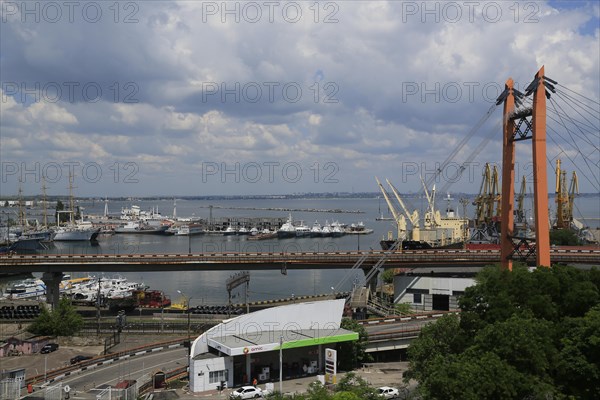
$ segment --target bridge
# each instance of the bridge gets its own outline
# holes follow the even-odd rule
[[[125,272],[148,271],[200,271],[245,270],[314,269],[344,269],[351,268],[363,258],[362,269],[369,269],[385,256],[384,268],[419,268],[469,266],[483,266],[500,262],[500,250],[484,250],[438,249],[395,252],[391,251],[301,252],[267,253],[263,252],[241,253],[236,252],[191,254],[113,254],[29,255],[4,255],[0,257],[0,272],[12,273],[35,272],[55,273],[70,272]],[[600,249],[575,247],[573,248],[556,248],[551,250],[551,263],[600,265]],[[528,260],[535,263],[534,256]]]

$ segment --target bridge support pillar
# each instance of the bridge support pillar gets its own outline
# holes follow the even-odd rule
[[[60,295],[59,291],[60,283],[63,277],[64,276],[62,272],[45,272],[42,277],[42,281],[46,284],[46,295],[47,303],[51,305],[53,309],[57,307],[60,299]]]

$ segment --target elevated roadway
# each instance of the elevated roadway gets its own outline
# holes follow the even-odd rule
[[[236,253],[237,252],[190,254],[111,254],[27,255],[0,255],[0,272],[44,272],[51,273],[74,272],[126,272],[149,271],[185,271],[247,270],[302,269],[345,269],[353,267],[359,260],[364,259],[361,268],[369,269],[385,256],[387,260],[383,268],[417,268],[463,266],[481,266],[500,262],[500,252],[496,250],[464,250],[447,249],[443,250],[421,250],[397,252],[373,251],[360,252],[356,251],[340,252]],[[585,248],[560,248],[551,250],[551,262],[556,263],[600,265],[600,250]]]

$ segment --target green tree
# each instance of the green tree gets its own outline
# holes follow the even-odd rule
[[[366,329],[355,320],[348,318],[342,318],[340,328],[350,330],[358,333],[359,337],[357,341],[345,342],[338,344],[338,354],[339,368],[348,371],[353,369],[360,364],[371,360],[371,356],[366,352],[366,348],[368,340]]]
[[[555,245],[573,246],[582,244],[580,240],[575,232],[569,229],[554,229],[550,231],[550,244]]]
[[[335,389],[336,395],[332,398],[335,400],[352,400],[356,399],[365,400],[374,400],[379,399],[374,388],[366,381],[363,378],[352,372],[349,372],[340,379]]]
[[[388,269],[384,271],[382,275],[382,279],[384,283],[389,284],[393,283],[393,278],[394,280],[395,273],[393,269]]]
[[[77,333],[83,327],[83,318],[77,313],[75,308],[67,298],[62,298],[56,308],[50,312],[43,306],[40,314],[29,327],[28,331],[37,335],[60,336],[71,336]]]
[[[394,305],[394,309],[397,314],[400,315],[410,314],[411,312],[411,307],[409,303],[398,303]]]
[[[516,265],[511,273],[495,266],[486,268],[476,277],[476,285],[467,289],[459,302],[462,309],[461,316],[446,316],[423,328],[418,339],[414,341],[408,351],[410,365],[404,379],[418,379],[420,393],[424,399],[475,399],[570,398],[593,399],[600,398],[600,272],[595,268],[589,271],[561,265],[529,271],[526,267]]]

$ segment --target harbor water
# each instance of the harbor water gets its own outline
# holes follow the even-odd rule
[[[177,217],[196,217],[208,220],[211,204],[213,218],[238,217],[257,217],[286,218],[290,212],[295,221],[302,221],[310,228],[316,220],[322,225],[336,221],[347,224],[363,222],[366,228],[374,229],[372,234],[317,238],[309,237],[252,241],[246,236],[205,235],[177,236],[130,234],[100,235],[96,244],[85,242],[55,242],[46,250],[40,250],[38,254],[136,254],[167,253],[174,254],[226,252],[321,252],[380,249],[379,241],[390,232],[397,234],[392,220],[376,221],[379,216],[391,217],[384,199],[375,198],[310,199],[177,200]],[[286,275],[276,271],[250,271],[249,301],[273,299],[350,290],[354,284],[362,284],[364,279],[363,272],[353,272],[346,280],[349,270],[288,270]],[[227,300],[226,281],[235,271],[194,271],[148,272],[141,271],[133,273],[122,273],[129,281],[142,282],[151,288],[164,291],[174,302],[181,302],[181,293],[191,300],[191,306],[206,304],[224,304]],[[156,200],[108,201],[109,215],[119,216],[122,209],[137,205],[143,210],[157,209],[164,216],[172,216],[174,205],[171,200]],[[598,227],[600,195],[577,198],[576,218],[585,217],[584,224],[591,227]],[[103,201],[78,201],[78,205],[83,208],[84,214],[103,215],[105,205]],[[443,199],[438,199],[436,206],[443,212],[449,204],[461,217],[465,211],[456,198],[448,203]],[[422,198],[406,198],[408,209],[426,209],[426,200]],[[234,295],[233,302],[244,302],[244,289],[240,288]],[[466,211],[467,216],[473,216],[473,207],[469,201]],[[40,210],[28,210],[29,219]],[[533,215],[531,208],[526,213],[528,219]],[[338,283],[343,280],[347,283],[338,287]],[[89,275],[99,275],[94,271],[89,271]],[[295,210],[284,212],[282,208]],[[297,210],[321,210],[317,211],[301,211]]]

